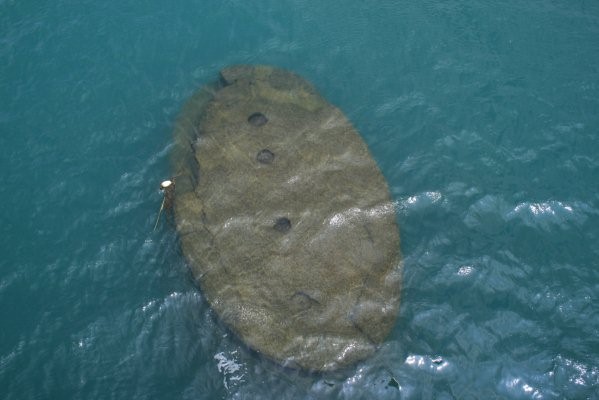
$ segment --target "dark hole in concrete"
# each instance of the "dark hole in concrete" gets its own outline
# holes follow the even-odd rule
[[[269,164],[273,162],[275,155],[274,153],[267,149],[263,149],[258,152],[256,158],[257,161],[263,164]]]
[[[291,227],[291,223],[289,219],[285,217],[281,217],[276,220],[276,221],[273,227],[276,231],[283,233],[285,233],[289,231]]]
[[[259,112],[258,112],[251,114],[248,118],[248,122],[252,125],[257,127],[265,125],[268,121],[268,120],[265,115]]]

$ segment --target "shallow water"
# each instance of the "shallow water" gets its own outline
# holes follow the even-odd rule
[[[63,1],[47,3],[0,1],[0,137],[2,181],[0,292],[0,393],[4,399],[51,398],[331,398],[350,399],[373,398],[599,398],[599,199],[599,44],[599,5],[591,1],[516,2],[408,1],[347,2],[341,7],[314,1],[187,1],[172,5],[156,0],[137,5]],[[236,63],[263,63],[289,68],[311,81],[327,99],[342,109],[362,134],[388,181],[398,212],[404,260],[402,305],[395,329],[375,357],[326,377],[285,370],[250,352],[219,323],[193,282],[172,228],[167,224],[152,232],[161,199],[157,184],[168,175],[173,124],[180,108],[196,89],[214,79],[219,68]]]

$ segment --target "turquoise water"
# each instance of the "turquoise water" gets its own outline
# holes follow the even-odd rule
[[[599,28],[599,3],[592,1],[348,1],[344,2],[290,1],[147,1],[136,4],[81,1],[36,2],[0,0],[0,138],[2,259],[0,263],[0,397],[4,399],[256,399],[439,399],[502,398],[525,399],[599,399]],[[263,63],[292,69],[315,84],[327,99],[341,108],[360,131],[389,182],[398,211],[404,261],[402,304],[395,330],[374,357],[346,370],[326,376],[283,370],[248,350],[219,323],[191,279],[172,228],[167,223],[152,231],[161,198],[157,184],[168,175],[173,123],[181,107],[196,89],[214,79],[219,68],[236,63]]]

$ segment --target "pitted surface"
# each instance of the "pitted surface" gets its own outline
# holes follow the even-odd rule
[[[183,251],[204,294],[221,319],[253,349],[283,364],[314,370],[330,370],[368,357],[391,330],[398,312],[401,271],[399,249],[399,236],[394,207],[385,181],[362,139],[342,113],[319,95],[311,85],[295,74],[273,67],[235,66],[221,71],[221,84],[200,102],[197,95],[186,106],[177,126],[176,171],[178,177],[175,213]]]

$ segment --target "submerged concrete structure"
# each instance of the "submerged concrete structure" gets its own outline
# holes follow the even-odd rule
[[[187,103],[176,124],[173,158],[176,178],[175,217],[183,252],[207,300],[226,325],[254,350],[284,365],[319,371],[332,370],[370,356],[393,328],[399,306],[401,270],[399,235],[395,211],[386,182],[362,139],[340,110],[327,102],[309,83],[293,73],[273,67],[240,65],[221,70],[219,83],[198,93]]]

